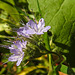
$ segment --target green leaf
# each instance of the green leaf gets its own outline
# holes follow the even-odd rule
[[[10,31],[12,31],[12,30],[10,26],[5,23],[0,23],[0,32],[3,31],[4,31],[10,35],[11,35],[14,33]],[[1,39],[1,34],[0,37]],[[2,37],[4,37],[3,35]],[[6,36],[5,35],[5,37],[6,37]]]
[[[50,44],[49,39],[49,37],[47,33],[45,33],[44,36],[44,40],[46,48],[46,49],[50,51],[50,47],[49,42]]]
[[[21,72],[22,68],[23,67],[19,66],[17,68],[17,73]]]
[[[6,69],[7,68],[2,68],[0,72],[0,75],[2,75],[2,74]]]
[[[4,2],[0,1],[0,8],[4,10],[9,14],[10,14],[10,15],[14,20],[16,23],[20,21],[19,13],[18,12],[16,8],[11,6],[11,5],[8,4]]]
[[[66,53],[70,52],[69,53],[68,55],[67,53],[67,58],[68,62],[70,62],[72,66],[75,66],[74,62],[75,63],[74,59],[75,55],[75,49],[74,51],[75,47],[75,0],[38,0],[41,11],[43,16],[45,20],[46,25],[50,25],[51,26],[51,30],[49,30],[53,33],[52,34],[53,41],[57,47],[57,49],[56,47],[57,51],[60,51]],[[38,9],[39,9],[37,5],[35,4],[37,4],[37,0],[31,0],[33,1],[27,0],[29,4],[29,8],[30,10],[33,9],[33,12],[39,12]]]
[[[32,10],[34,11],[32,12],[39,12],[39,10],[37,4],[37,0],[34,0],[30,1],[32,0],[27,0],[29,4],[29,9]]]
[[[61,64],[63,65],[58,65],[56,68],[57,73],[59,71],[70,75],[73,74],[74,75],[74,71],[69,67],[65,65]]]
[[[64,65],[62,65],[60,71],[67,74],[67,69],[68,67]]]
[[[0,18],[5,19],[6,19],[8,15],[7,12],[3,11],[1,11],[0,16]]]
[[[37,69],[42,69],[40,68],[47,69],[47,67],[40,65],[36,66],[37,67],[33,66],[32,66],[25,69],[20,73],[17,75],[26,75],[31,72]]]
[[[27,1],[25,0],[19,0],[19,2],[25,3]]]
[[[8,2],[12,4],[13,5],[15,5],[14,0],[6,0],[6,2]]]
[[[1,22],[0,27],[0,32],[4,30],[4,25],[5,25],[7,24],[2,24]]]
[[[72,68],[72,69],[74,72],[75,74],[75,68]]]

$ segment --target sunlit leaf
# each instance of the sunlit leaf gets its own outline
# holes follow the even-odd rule
[[[13,7],[10,5],[4,2],[0,1],[0,8],[4,10],[9,14],[10,14],[10,15],[14,20],[15,22],[19,22],[20,20],[19,14],[15,7]]]
[[[14,37],[2,35],[0,35],[0,38],[14,38]]]
[[[75,41],[74,43],[75,39],[75,0],[38,0],[39,4],[39,6],[38,8],[37,0],[31,0],[33,1],[27,0],[29,4],[29,8],[30,10],[33,9],[33,12],[39,12],[39,13],[43,15],[43,17],[45,20],[46,25],[50,25],[51,26],[51,30],[50,30],[52,33],[52,39],[55,44],[57,47],[57,48],[55,47],[58,52],[60,51],[66,53],[70,52],[69,53],[68,55],[67,53],[67,58],[68,62],[70,62],[72,66],[75,66],[75,60],[74,62],[75,57],[74,59],[75,55],[75,49],[74,51],[75,47]],[[38,9],[40,8],[41,12],[42,13],[40,13]]]

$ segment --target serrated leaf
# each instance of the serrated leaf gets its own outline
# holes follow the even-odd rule
[[[57,47],[57,51],[61,51],[65,53],[69,52],[67,59],[69,63],[70,62],[72,66],[72,63],[74,67],[75,65],[75,60],[74,62],[75,53],[75,49],[74,51],[75,47],[75,0],[38,0],[39,4],[39,6],[41,10],[43,16],[45,20],[46,25],[50,25],[51,26],[51,30],[53,37],[53,41]],[[28,0],[29,6],[30,11],[32,8],[34,12],[40,12],[36,10],[40,9],[35,4],[37,4],[37,0],[31,0],[33,1]]]

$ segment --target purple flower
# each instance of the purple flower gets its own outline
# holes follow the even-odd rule
[[[26,32],[28,28],[27,29],[26,24],[24,27],[20,27],[17,31],[17,34],[20,35],[21,35],[28,38],[29,36],[30,35],[26,34]]]
[[[27,23],[26,24],[24,27],[20,27],[18,31],[17,32],[18,35],[21,35],[28,38],[33,34],[35,34],[40,35],[45,33],[43,32],[46,32],[52,27],[48,26],[45,27],[45,23],[43,18],[40,19],[38,24],[34,22],[31,20]]]
[[[8,60],[13,62],[16,61],[17,61],[16,65],[19,66],[21,62],[22,61],[24,56],[24,51],[23,53],[22,48],[26,48],[27,41],[22,40],[22,42],[20,41],[12,42],[14,43],[10,46],[12,47],[9,47],[11,53],[13,53],[13,55],[11,55],[8,59]]]
[[[40,35],[45,33],[43,32],[46,32],[52,27],[48,26],[44,27],[45,25],[44,19],[42,17],[39,21],[38,26],[37,23],[35,23],[31,20],[25,25],[29,26],[29,29],[26,30],[26,34],[35,34]]]

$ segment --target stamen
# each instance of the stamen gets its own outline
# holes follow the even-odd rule
[[[28,60],[27,63],[23,66],[26,66],[29,62]]]

